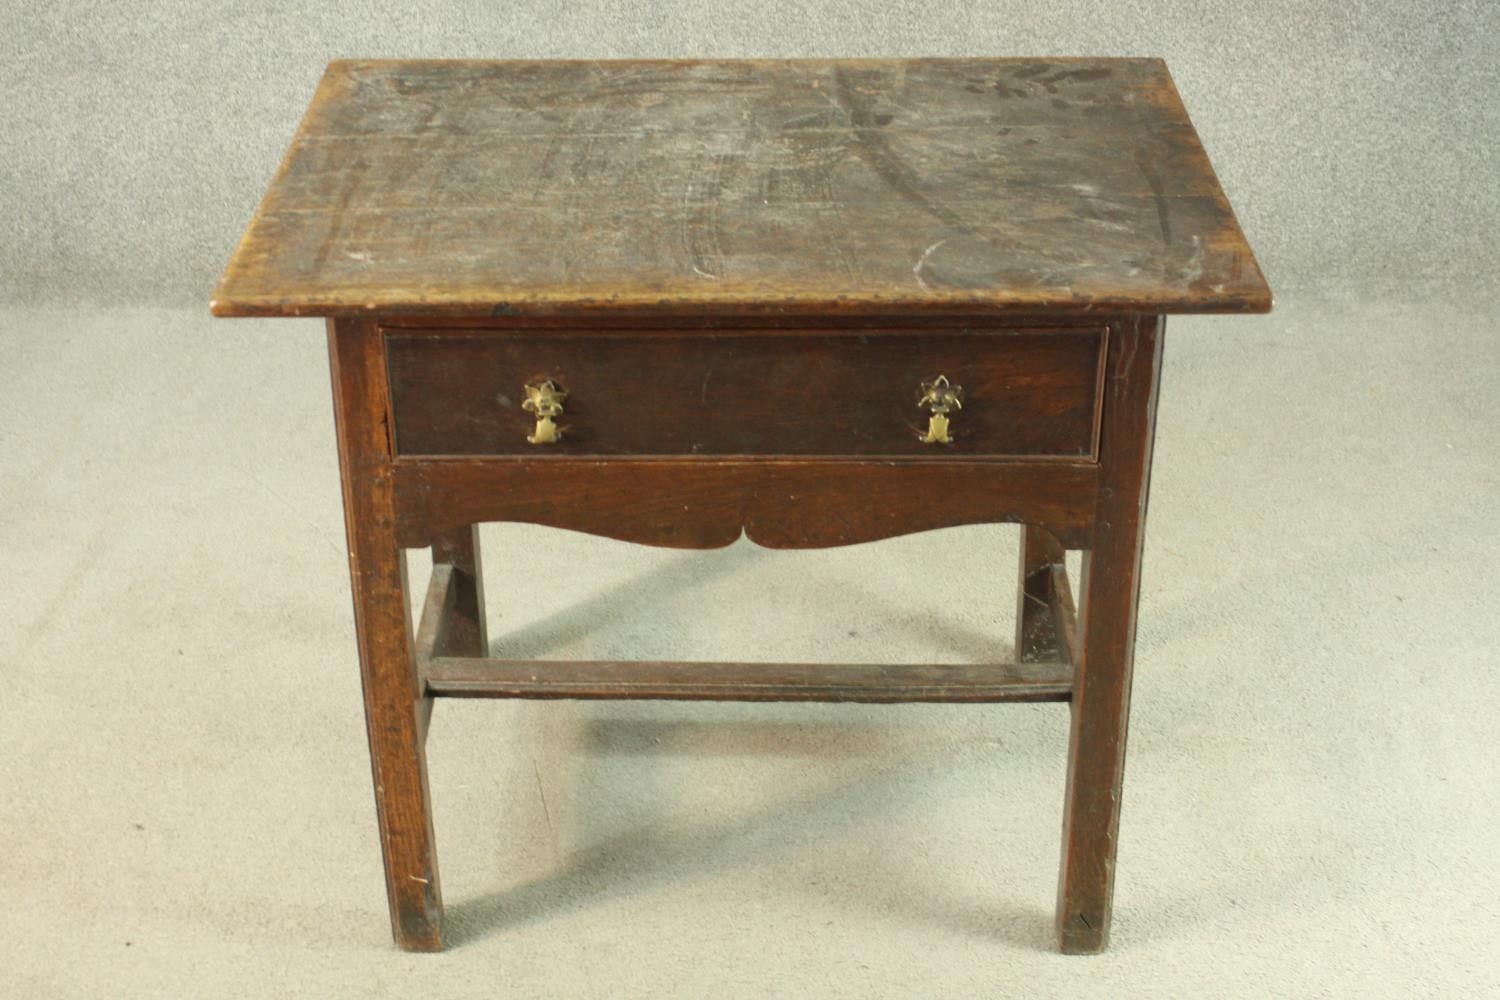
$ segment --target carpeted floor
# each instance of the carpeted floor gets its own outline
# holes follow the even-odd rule
[[[0,311],[0,826],[0,960],[6,997],[711,996],[1500,996],[1492,929],[1500,922],[1500,772],[1492,747],[1500,697],[1500,576],[1500,325],[1491,306],[1292,300],[1268,317],[1184,319],[1169,323],[1112,950],[1096,959],[1063,958],[1050,950],[1067,712],[1063,706],[873,707],[447,702],[439,706],[429,750],[452,949],[442,956],[404,956],[389,943],[358,687],[323,339],[317,322],[222,322],[195,311]],[[1013,526],[954,529],[841,550],[773,554],[745,542],[706,554],[656,550],[509,524],[483,531],[494,644],[524,656],[981,660],[1007,652],[1017,534]],[[910,568],[937,558],[952,566],[952,586]],[[531,587],[535,566],[555,567],[548,590]]]

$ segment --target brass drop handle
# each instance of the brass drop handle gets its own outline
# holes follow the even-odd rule
[[[921,442],[931,444],[951,444],[953,439],[949,436],[949,413],[962,407],[963,387],[951,384],[945,375],[939,375],[934,379],[922,382],[920,388],[921,393],[917,406],[929,408],[929,423],[926,433],[917,435]]]
[[[555,443],[561,439],[561,430],[553,420],[563,412],[562,402],[569,394],[549,379],[537,384],[524,384],[526,398],[522,403],[522,409],[536,416],[535,431],[527,436],[527,441],[534,445]]]

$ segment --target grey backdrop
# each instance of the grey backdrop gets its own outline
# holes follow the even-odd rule
[[[1499,270],[1500,180],[1493,147],[1500,130],[1500,5],[1489,0],[1310,3],[1303,0],[995,3],[942,0],[714,3],[673,0],[424,4],[354,0],[320,9],[307,3],[39,3],[5,0],[0,55],[6,100],[0,109],[6,184],[0,188],[0,294],[14,301],[75,294],[106,300],[203,302],[281,155],[326,60],[334,56],[583,57],[719,55],[1089,54],[1165,56],[1273,286],[1279,293],[1329,285],[1403,291],[1437,284],[1488,285]]]
[[[18,998],[499,996],[926,997],[1500,997],[1499,757],[1491,751],[1499,708],[1500,315],[1495,311],[1499,4],[1398,2],[1034,3],[449,3],[97,4],[0,1],[0,902],[0,993]],[[318,320],[221,322],[206,314],[211,285],[268,179],[329,56],[878,54],[1159,54],[1166,57],[1279,298],[1270,316],[1174,318],[1170,324],[1150,503],[1112,950],[1080,961],[1050,950],[1068,710],[1063,706],[855,706],[469,702],[439,706],[428,746],[452,952],[404,956],[390,945],[365,745],[325,348]],[[658,550],[525,525],[483,526],[490,634],[497,651],[537,657],[989,662],[1009,655],[1018,538],[1013,525],[972,526],[816,552]],[[562,566],[545,594],[517,584],[516,566]],[[960,585],[936,587],[912,565],[946,565]]]

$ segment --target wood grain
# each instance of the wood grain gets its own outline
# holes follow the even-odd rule
[[[1054,563],[1051,567],[1051,581],[1048,594],[1050,615],[1059,644],[1058,655],[1065,662],[1072,664],[1077,662],[1080,656],[1081,640],[1074,598],[1066,567],[1063,563]]]
[[[864,702],[868,703],[1050,701],[1067,700],[1071,687],[1071,666],[1064,664],[907,664],[903,665],[608,661],[513,661],[500,659],[439,657],[423,662],[426,687],[435,696],[529,698]]]
[[[393,934],[398,944],[407,951],[441,949],[442,902],[430,811],[424,743],[426,718],[430,712],[417,675],[407,600],[405,558],[396,538],[395,504],[386,424],[384,352],[376,326],[361,320],[329,320],[328,337],[352,589],[370,754]]]
[[[1065,550],[1054,536],[1034,526],[1025,526],[1022,531],[1021,562],[1018,585],[1018,601],[1016,621],[1016,656],[1022,662],[1041,662],[1055,660],[1073,661],[1076,650],[1076,613],[1066,571]]]
[[[977,455],[1085,460],[1093,458],[1105,328],[1086,329],[963,328],[943,333],[871,328],[857,335],[812,333],[767,337],[754,332],[687,337],[673,331],[633,336],[527,331],[401,331],[386,336],[398,455],[522,455],[536,459],[571,456],[766,455],[907,456],[946,458]],[[550,379],[567,391],[561,441],[542,447],[527,442],[536,420],[521,409],[522,385]],[[942,374],[964,389],[962,409],[952,415],[949,445],[923,444],[928,412],[917,405],[921,383]]]
[[[1070,700],[1071,724],[1056,932],[1066,953],[1104,948],[1110,922],[1143,533],[1165,313],[1266,311],[1272,298],[1166,69],[1159,59],[969,59],[634,61],[337,61],[330,64],[280,169],[227,266],[210,307],[220,316],[326,316],[366,719],[393,934],[410,951],[442,947],[442,909],[423,746],[434,695],[546,698],[682,698],[862,701]],[[845,545],[962,524],[1024,522],[1016,664],[886,665],[512,661],[488,656],[477,523],[505,519],[656,545],[704,549],[746,538],[776,548]],[[917,383],[943,373],[967,390],[951,449],[918,445]],[[569,389],[562,446],[542,452],[522,443],[531,420],[519,412],[521,383],[551,377]],[[416,638],[409,622],[403,548],[432,546],[435,572]],[[1085,549],[1078,609],[1068,592],[1063,550]]]
[[[443,655],[488,655],[489,650],[483,586],[483,575],[478,528],[473,524],[459,526],[436,535],[432,542],[433,565],[450,567],[452,599],[446,603],[441,632]]]
[[[903,59],[851,60],[551,62],[339,61],[330,64],[280,170],[227,267],[211,306],[216,315],[736,315],[1116,310],[1152,312],[1265,311],[1271,296],[1163,62],[1152,59]]]
[[[1101,475],[1093,541],[1084,554],[1080,581],[1082,646],[1075,670],[1057,913],[1058,946],[1066,953],[1094,953],[1106,947],[1110,926],[1140,579],[1139,575],[1153,446],[1164,320],[1143,316],[1135,327],[1112,337],[1101,442]]]
[[[487,521],[514,521],[569,529],[627,541],[677,548],[711,548],[729,545],[743,535],[768,548],[815,548],[852,544],[963,524],[1020,522],[1038,525],[1078,549],[1089,543],[1099,473],[1094,465],[977,461],[785,460],[763,459],[638,460],[398,459],[393,466],[397,538],[406,547],[420,547],[454,526]]]

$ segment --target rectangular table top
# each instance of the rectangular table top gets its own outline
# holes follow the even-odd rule
[[[647,61],[336,61],[329,65],[278,173],[228,264],[211,304],[214,314],[229,316],[392,314],[444,316],[634,314],[638,315],[1008,313],[1114,310],[1156,313],[1266,311],[1271,295],[1162,60],[1153,59],[984,59]]]

